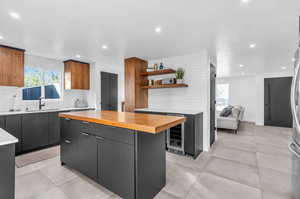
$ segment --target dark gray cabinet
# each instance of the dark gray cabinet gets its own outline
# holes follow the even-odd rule
[[[15,145],[13,144],[8,144],[10,145],[6,145],[0,146],[0,163],[1,161],[0,168],[0,188],[1,186],[0,193],[0,198],[3,199],[14,199],[15,197]]]
[[[87,133],[83,132],[80,132],[78,142],[78,153],[79,157],[78,168],[80,172],[93,179],[96,181],[97,179],[97,144],[96,137]]]
[[[71,120],[62,118],[60,122],[61,126],[61,159],[62,163],[74,168],[77,169],[79,168],[78,161],[79,163],[78,154],[78,139],[80,126],[78,121],[74,120]]]
[[[185,116],[187,120],[186,120],[184,128],[184,135],[185,133],[184,140],[184,149],[185,153],[194,157],[195,158],[197,158],[199,154],[203,151],[203,113],[193,114],[189,114],[175,113],[175,114],[179,114]],[[153,114],[158,114],[163,115],[174,114],[174,113],[159,112],[139,111],[134,111],[138,113]]]
[[[119,195],[123,198],[134,198],[134,166],[135,168],[134,161],[134,146],[127,144],[106,139],[100,140],[98,138],[98,179],[99,183],[115,193]]]
[[[5,130],[9,133],[17,138],[18,138],[19,142],[15,144],[16,149],[15,150],[16,154],[17,154],[21,153],[22,147],[21,143],[22,137],[22,116],[20,115],[8,115],[10,116],[6,116],[5,123]]]
[[[5,129],[5,116],[0,116],[0,128]]]
[[[60,143],[60,118],[58,116],[59,113],[55,112],[53,113],[49,113],[48,116],[48,139],[49,137],[48,144],[51,145],[55,145]]]
[[[42,147],[49,145],[48,144],[48,114],[46,113],[40,113],[38,114],[29,114],[23,115],[22,120],[22,125],[23,129],[22,136],[22,150],[24,151],[28,151]]]

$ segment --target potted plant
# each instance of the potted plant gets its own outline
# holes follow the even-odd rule
[[[177,84],[181,84],[185,81],[183,80],[185,72],[183,68],[178,68],[176,71],[175,76],[176,74],[176,80]]]

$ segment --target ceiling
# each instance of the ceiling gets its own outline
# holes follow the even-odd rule
[[[75,54],[80,54],[83,61],[96,61],[104,59],[116,59],[120,57],[128,57],[135,56],[150,59],[175,55],[187,54],[207,49],[212,56],[217,59],[218,76],[280,72],[284,66],[288,70],[292,70],[292,58],[297,46],[300,9],[300,0],[251,0],[247,3],[243,3],[239,0],[108,0],[45,0],[41,1],[33,0],[1,0],[0,13],[0,35],[4,37],[0,43],[11,45],[26,49],[27,53],[31,54],[60,59],[75,58]],[[17,12],[21,18],[17,20],[10,17],[9,12]],[[161,26],[162,32],[157,34],[154,30],[157,26]],[[249,48],[249,44],[253,42],[257,44],[256,48]],[[101,46],[108,45],[108,49],[103,50]],[[241,63],[245,67],[239,67]]]

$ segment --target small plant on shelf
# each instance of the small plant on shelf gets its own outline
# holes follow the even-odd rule
[[[177,84],[181,84],[185,81],[183,80],[184,78],[185,70],[183,68],[179,68],[176,70],[175,77],[176,75],[176,80]]]

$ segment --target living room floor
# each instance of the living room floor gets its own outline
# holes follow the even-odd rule
[[[218,131],[218,140],[214,145],[210,153],[203,153],[195,160],[190,158],[167,153],[167,184],[164,188],[155,198],[160,199],[241,199],[286,199],[291,198],[291,155],[287,148],[288,140],[292,133],[292,129],[284,128],[256,126],[249,123],[242,123],[237,135],[230,132]],[[16,169],[16,199],[96,199],[105,198],[110,199],[118,197],[109,191],[99,185],[73,170],[60,166],[59,157],[40,162]]]

